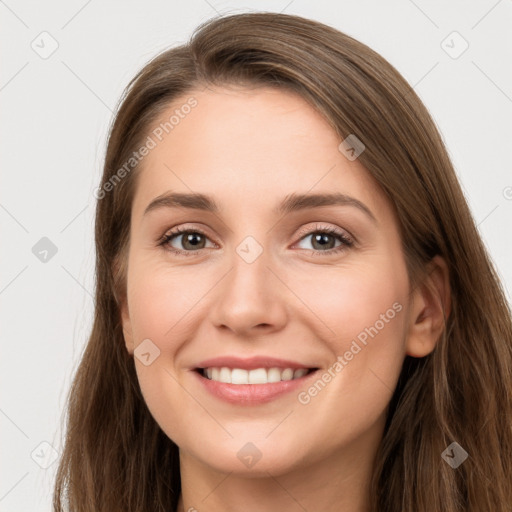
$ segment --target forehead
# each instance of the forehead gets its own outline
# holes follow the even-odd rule
[[[368,172],[357,160],[349,161],[338,149],[341,139],[323,116],[298,94],[275,88],[245,88],[229,86],[192,91],[173,101],[151,128],[150,135],[156,143],[139,167],[140,174],[133,207],[135,215],[139,215],[151,200],[167,191],[200,192],[215,196],[220,206],[263,209],[268,202],[269,210],[283,197],[293,192],[303,193],[342,192],[363,201],[373,210],[389,209],[389,205],[380,188]]]

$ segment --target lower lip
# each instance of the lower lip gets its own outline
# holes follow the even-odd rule
[[[197,371],[193,371],[196,377],[206,389],[208,391],[215,396],[225,401],[239,405],[249,405],[267,403],[281,396],[303,387],[306,381],[317,373],[317,371],[311,372],[305,376],[297,379],[264,384],[243,384],[237,385],[215,381],[202,376]]]

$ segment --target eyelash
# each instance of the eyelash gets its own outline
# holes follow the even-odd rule
[[[317,225],[314,229],[307,232],[301,235],[299,242],[308,236],[315,234],[329,234],[338,238],[341,242],[340,246],[323,251],[312,249],[310,251],[316,254],[320,254],[331,255],[336,254],[348,249],[354,245],[354,241],[338,229],[330,227],[322,227]],[[165,250],[180,256],[194,256],[203,249],[189,251],[185,251],[171,247],[169,243],[173,238],[183,234],[190,234],[192,233],[199,234],[208,239],[207,235],[198,229],[189,229],[179,227],[166,234],[159,241],[158,246],[161,246]]]

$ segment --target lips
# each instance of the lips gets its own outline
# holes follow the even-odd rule
[[[195,368],[195,373],[208,391],[217,397],[232,403],[243,404],[255,404],[270,401],[285,393],[297,388],[313,373],[319,368],[310,366],[294,361],[262,356],[257,356],[245,359],[230,356],[228,357],[219,357],[203,361]]]
[[[290,368],[294,370],[299,369],[310,369],[315,367],[313,366],[294,361],[264,356],[255,356],[248,358],[242,358],[231,356],[224,356],[205,360],[199,363],[196,367],[202,369],[206,368],[223,367],[250,370],[261,368],[270,368],[274,367],[281,368]]]

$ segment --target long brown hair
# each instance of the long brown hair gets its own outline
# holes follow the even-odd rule
[[[372,512],[486,511],[503,512],[512,510],[512,331],[511,312],[493,264],[481,240],[441,138],[425,106],[404,79],[387,61],[363,44],[329,26],[296,16],[270,13],[247,13],[215,18],[199,26],[188,44],[164,51],[149,62],[127,86],[111,126],[96,213],[96,284],[94,324],[69,393],[65,444],[55,484],[54,510],[61,512],[65,504],[74,512],[143,512],[176,510],[180,489],[179,455],[177,446],[163,433],[149,412],[140,390],[132,358],[125,349],[118,302],[125,297],[126,253],[128,249],[131,206],[140,165],[111,179],[148,136],[150,127],[174,99],[210,84],[242,84],[278,87],[298,93],[323,114],[342,139],[353,133],[367,146],[359,158],[395,206],[412,284],[419,281],[433,256],[442,255],[449,267],[452,309],[434,352],[423,358],[406,357],[398,385],[391,400],[384,436],[378,451],[371,486]],[[442,452],[455,441],[470,455],[456,470],[443,459]]]

